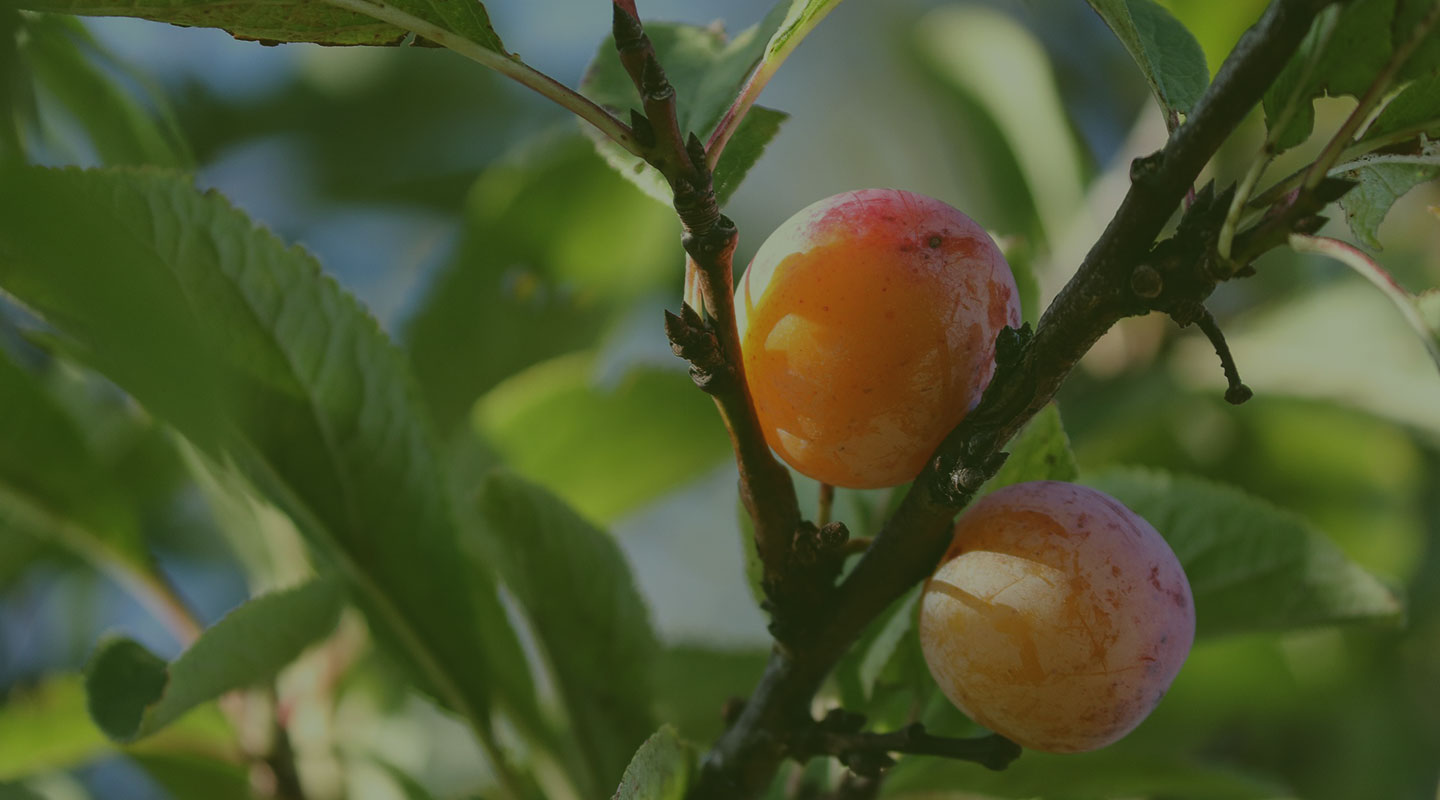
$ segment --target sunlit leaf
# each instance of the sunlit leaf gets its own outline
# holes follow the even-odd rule
[[[651,672],[658,648],[646,605],[634,585],[627,562],[611,536],[593,527],[549,492],[506,473],[492,473],[479,492],[479,505],[487,529],[476,541],[478,555],[497,567],[504,583],[524,611],[545,651],[581,746],[596,781],[606,787],[619,777],[634,750],[653,729]]]
[[[206,631],[174,662],[168,664],[131,639],[115,638],[102,644],[86,669],[86,688],[90,712],[99,727],[112,739],[126,743],[155,733],[197,706],[229,691],[266,683],[304,651],[332,631],[338,621],[343,597],[338,580],[320,579],[295,588],[263,595],[242,605]]]
[[[680,740],[674,729],[667,725],[647,739],[630,762],[611,800],[682,800],[688,787],[694,767],[695,756],[690,746]]]
[[[1395,622],[1403,612],[1402,602],[1390,588],[1347,558],[1337,546],[1300,517],[1233,488],[1196,478],[1151,471],[1117,469],[1086,478],[1084,482],[1113,496],[1153,525],[1176,553],[1190,582],[1196,608],[1197,636],[1211,636],[1249,631],[1281,630],[1351,621]]]
[[[0,781],[16,780],[57,770],[72,769],[114,752],[116,747],[95,725],[87,710],[83,679],[80,675],[51,676],[31,687],[12,688],[0,710]],[[230,758],[236,751],[230,726],[213,705],[186,716],[166,730],[124,750],[128,753],[186,753],[213,758]]]
[[[125,388],[152,413],[168,421],[219,463],[232,462],[295,519],[314,547],[343,564],[378,639],[414,671],[417,683],[474,721],[482,717],[494,698],[521,705],[533,698],[524,659],[487,573],[464,565],[441,468],[403,358],[368,315],[304,253],[259,230],[215,193],[200,194],[181,176],[157,170],[53,170],[0,165],[0,286],[60,331],[63,345]],[[83,217],[87,235],[76,237],[70,221]]]
[[[1163,110],[1188,113],[1203,93],[1210,80],[1204,53],[1194,36],[1168,10],[1151,0],[1087,0],[1117,36],[1140,68]]]

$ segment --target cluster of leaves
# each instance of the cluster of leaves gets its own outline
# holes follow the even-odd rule
[[[0,572],[49,550],[68,551],[113,576],[167,618],[188,648],[169,663],[130,638],[100,643],[83,678],[84,701],[97,728],[167,785],[179,785],[175,739],[208,742],[206,793],[244,792],[243,761],[276,757],[239,749],[222,722],[184,714],[227,693],[272,681],[307,648],[331,637],[345,604],[361,611],[377,649],[413,688],[466,721],[514,800],[560,791],[590,797],[681,798],[695,769],[696,743],[718,734],[718,704],[759,675],[754,657],[664,646],[618,545],[601,527],[659,498],[724,461],[725,431],[680,371],[648,364],[612,366],[589,344],[617,327],[649,292],[676,289],[674,230],[665,181],[608,132],[536,140],[471,186],[454,267],[441,276],[397,345],[309,253],[286,244],[184,173],[195,161],[167,111],[156,114],[96,67],[112,59],[68,17],[0,12],[0,63],[9,82],[0,95],[0,288],[8,299],[0,332]],[[1403,614],[1397,592],[1349,560],[1309,523],[1231,487],[1162,472],[1127,469],[1081,474],[1058,412],[1051,406],[1010,445],[1011,459],[986,489],[1033,479],[1087,480],[1151,519],[1178,553],[1194,588],[1202,638],[1358,621],[1393,622]],[[729,38],[711,27],[646,25],[678,96],[680,125],[723,150],[715,166],[717,195],[727,201],[786,120],[783,112],[748,105],[789,53],[839,0],[781,0],[758,25]],[[225,30],[242,39],[351,45],[442,44],[525,82],[536,73],[504,48],[480,3],[426,0],[144,4],[22,0],[34,12],[125,15]],[[266,591],[202,632],[157,567],[142,530],[150,510],[190,483],[206,488],[215,504],[280,510],[306,544],[317,578],[252,565]],[[1314,97],[1366,94],[1432,9],[1415,0],[1358,0],[1327,10],[1265,101],[1272,154],[1309,139]],[[1359,181],[1342,203],[1357,239],[1368,248],[1395,198],[1440,172],[1430,136],[1440,136],[1440,34],[1432,30],[1387,81],[1399,90],[1326,170]],[[1115,753],[1073,762],[1028,756],[1008,772],[984,776],[969,765],[905,758],[885,786],[891,797],[967,788],[1010,798],[1050,793],[1061,774],[1071,794],[1135,793],[1258,796],[1273,785],[1169,754],[1144,769],[1124,744]],[[834,672],[834,697],[887,730],[915,720],[957,736],[975,729],[936,692],[918,656],[911,593],[875,621]],[[1151,0],[1091,0],[1143,72],[1171,126],[1195,110],[1208,76],[1201,48],[1176,19]],[[93,756],[103,744],[92,728],[43,759],[30,720],[80,713],[81,683],[61,676],[0,714],[0,781]],[[28,164],[37,88],[69,110],[94,142],[104,169],[47,168]],[[1440,351],[1436,296],[1405,293],[1364,252],[1306,238],[1298,246],[1334,253],[1388,289],[1432,347]],[[622,112],[640,103],[608,40],[574,96]],[[925,66],[1004,129],[1016,129],[979,79],[932,53]],[[856,534],[872,534],[901,494],[842,492]],[[103,376],[145,410],[87,396],[69,377],[77,367]],[[221,521],[242,551],[269,537],[252,513]],[[1046,217],[1040,171],[1028,165],[1029,205],[1051,235],[1062,220]],[[1283,198],[1259,194],[1251,217],[1260,218]],[[1066,164],[1078,193],[1081,169]]]

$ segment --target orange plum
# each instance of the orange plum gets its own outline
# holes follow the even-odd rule
[[[1138,725],[1156,706],[1186,659],[1194,637],[1195,619],[1191,588],[1173,551],[1149,523],[1103,492],[1069,483],[1038,481],[1005,487],[982,499],[960,517],[950,549],[923,591],[918,632],[929,669],[946,696],[972,719],[1027,748],[1060,753],[1093,750],[1118,740]]]
[[[869,189],[842,193],[810,205],[786,221],[761,246],[736,290],[736,307],[747,379],[768,444],[796,470],[821,482],[849,488],[887,488],[913,479],[942,439],[978,401],[994,370],[994,342],[1003,327],[1020,325],[1018,294],[1011,270],[990,236],[965,214],[936,199],[901,190]]]

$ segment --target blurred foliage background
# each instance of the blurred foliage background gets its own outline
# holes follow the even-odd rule
[[[120,19],[70,20],[0,12],[0,104],[15,120],[0,140],[42,164],[158,164],[189,169],[283,238],[309,248],[407,350],[439,430],[472,473],[501,462],[555,491],[617,538],[634,571],[665,649],[657,668],[662,717],[699,743],[719,733],[719,702],[749,691],[770,641],[745,582],[728,445],[712,408],[663,341],[659,310],[679,306],[682,261],[674,215],[608,169],[566,113],[443,50],[259,46],[218,33]],[[1211,301],[1256,398],[1238,409],[1222,402],[1224,379],[1204,338],[1156,316],[1125,321],[1096,345],[1058,400],[1084,476],[1121,464],[1187,472],[1240,487],[1300,515],[1409,600],[1404,623],[1224,637],[1201,642],[1158,712],[1121,745],[1086,757],[1025,756],[1004,781],[960,766],[954,787],[1002,797],[1293,797],[1323,800],[1440,798],[1440,376],[1385,298],[1352,273],[1321,260],[1274,252],[1253,279],[1223,285]],[[840,190],[885,185],[939,196],[981,221],[1034,276],[1030,321],[1083,257],[1124,193],[1128,161],[1161,145],[1165,123],[1128,55],[1084,2],[844,3],[782,68],[762,100],[793,115],[726,209],[741,229],[739,264],[794,210]],[[164,600],[181,598],[208,624],[258,590],[303,570],[305,557],[282,515],[206,484],[184,447],[107,382],[48,356],[20,333],[25,315],[0,295],[0,368],[40,374],[61,425],[93,454],[94,513],[125,530],[124,547],[153,556],[175,590],[135,591],[135,574],[25,530],[26,520],[0,515],[0,775],[51,799],[245,796],[245,776],[226,760],[234,737],[212,707],[145,745],[117,752],[90,723],[76,676],[103,633],[120,628],[166,657],[178,652]],[[472,797],[490,781],[467,733],[399,683],[351,619],[333,640],[284,674],[279,688],[300,765],[316,798]],[[606,5],[535,0],[489,5],[509,48],[573,87],[609,26]],[[1440,284],[1440,191],[1431,183],[1403,198],[1383,226],[1381,262],[1413,291]],[[1265,4],[1259,0],[1171,0],[1165,3],[1197,36],[1213,70]],[[744,28],[769,10],[758,0],[644,0],[645,17]],[[1265,135],[1256,113],[1211,167],[1222,184],[1242,175]],[[47,463],[20,440],[0,442],[0,462],[18,475]],[[842,491],[838,508],[861,531],[871,499]],[[1319,102],[1318,128],[1333,128],[1353,101]],[[1277,177],[1304,163],[1304,147],[1271,170]],[[237,516],[262,539],[233,536]]]

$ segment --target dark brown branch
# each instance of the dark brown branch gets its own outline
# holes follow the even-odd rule
[[[1157,297],[1143,297],[1132,288],[1132,273],[1151,261],[1153,243],[1212,155],[1253,107],[1295,51],[1317,13],[1331,0],[1274,0],[1260,21],[1242,38],[1188,118],[1161,151],[1134,164],[1132,186],[1117,213],[1028,340],[1010,333],[1009,353],[997,358],[997,373],[983,399],[939,449],[859,563],[830,599],[830,611],[789,648],[777,648],[741,715],[706,756],[691,800],[743,800],[760,794],[792,747],[796,733],[812,725],[809,702],[839,658],[876,615],[931,571],[948,544],[953,517],[1003,457],[999,449],[1052,398],[1067,374],[1094,342],[1120,318],[1150,312],[1160,297],[1168,303],[1203,303],[1218,280],[1205,257],[1177,264],[1174,274],[1157,273],[1165,285]],[[1196,230],[1216,204],[1202,204],[1199,197],[1189,210]],[[1190,273],[1177,271],[1187,263]]]

